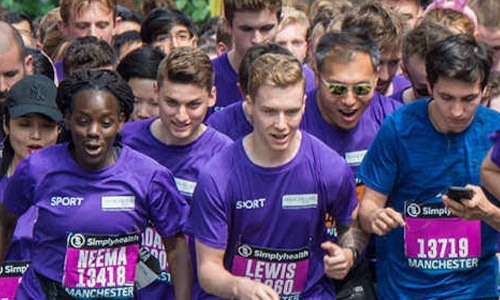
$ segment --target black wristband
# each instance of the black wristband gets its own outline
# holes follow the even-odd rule
[[[353,246],[347,246],[349,247],[344,247],[350,249],[352,251],[353,255],[353,267],[357,265],[358,264],[360,259],[359,257],[359,253],[357,249]]]

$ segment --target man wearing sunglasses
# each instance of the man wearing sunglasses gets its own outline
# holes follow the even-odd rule
[[[373,141],[385,117],[402,105],[389,98],[381,95],[375,91],[377,83],[380,58],[380,53],[376,46],[370,39],[357,36],[351,33],[336,33],[332,32],[324,35],[318,44],[315,55],[315,73],[317,90],[308,94],[308,101],[301,125],[302,129],[314,135],[342,156],[355,174],[367,150]],[[351,272],[344,281],[336,283],[337,299],[375,299],[367,264],[364,259]],[[327,215],[327,233],[335,239],[335,221]],[[358,196],[362,192],[363,186],[357,183]],[[374,257],[374,249],[368,252]]]
[[[363,158],[364,154],[374,139],[382,122],[388,114],[402,105],[389,98],[381,95],[375,91],[378,77],[377,73],[379,68],[380,54],[375,44],[367,38],[359,37],[351,33],[332,33],[324,34],[317,47],[315,73],[317,90],[308,95],[308,102],[301,126],[306,131],[317,137],[344,157],[355,174]]]
[[[386,118],[356,175],[366,186],[360,205],[359,219],[362,228],[377,235],[377,290],[379,299],[412,299],[498,299],[498,262],[495,255],[497,232],[486,223],[478,220],[465,221],[458,218],[461,214],[453,215],[443,202],[450,206],[450,201],[455,201],[460,211],[477,199],[480,182],[480,165],[492,145],[487,135],[500,128],[500,114],[484,107],[480,103],[492,64],[492,58],[484,46],[468,35],[452,35],[434,45],[425,58],[428,89],[433,98],[417,100],[404,106]],[[452,200],[444,196],[451,186],[463,187],[470,184],[474,191],[469,195],[464,195]]]

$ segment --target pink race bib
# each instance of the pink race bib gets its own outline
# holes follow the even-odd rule
[[[67,293],[71,296],[82,299],[106,298],[121,299],[133,298],[136,266],[137,265],[140,240],[140,234],[133,234],[117,236],[98,236],[79,233],[70,233],[67,239],[67,247],[64,270],[63,285]]]
[[[407,225],[405,227],[405,253],[407,257],[409,266],[413,268],[429,270],[468,270],[477,268],[481,254],[481,226],[480,221],[465,221],[452,215],[448,209],[441,204],[428,204],[408,203],[405,204],[405,220]]]
[[[259,282],[261,282],[271,287],[280,295],[282,299],[290,300],[295,299],[300,299],[302,293],[305,287],[309,265],[309,251],[307,247],[295,250],[269,249],[255,247],[244,244],[240,244],[237,248],[233,261],[232,274],[247,277]]]
[[[6,262],[0,266],[0,300],[13,300],[15,297],[15,295],[23,274],[27,269],[29,265],[29,262]]]

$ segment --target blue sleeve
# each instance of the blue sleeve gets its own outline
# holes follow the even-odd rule
[[[182,231],[186,220],[189,209],[189,207],[185,200],[178,191],[175,184],[174,178],[171,172],[166,169],[164,170],[156,171],[151,181],[149,189],[149,212],[151,220],[156,224],[156,227],[161,236],[166,237],[172,236]]]
[[[229,214],[224,201],[216,186],[214,178],[203,172],[199,176],[197,185],[194,192],[192,205],[188,220],[188,225],[191,229],[194,236],[204,244],[214,248],[225,249],[227,245],[228,233]]]
[[[370,147],[358,171],[357,176],[364,184],[372,189],[385,195],[389,195],[392,191],[399,173],[399,166],[400,164],[398,156],[398,137],[395,128],[393,115],[389,115],[383,123],[374,141]]]
[[[36,181],[33,175],[30,171],[30,159],[23,159],[18,165],[13,175],[9,179],[4,195],[4,203],[6,210],[19,216],[29,209],[28,208],[34,204],[34,192],[36,188]]]

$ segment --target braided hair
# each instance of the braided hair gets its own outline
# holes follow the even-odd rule
[[[134,96],[132,91],[128,84],[122,78],[116,71],[96,69],[91,70],[87,69],[74,72],[60,83],[57,93],[56,102],[59,109],[64,115],[71,112],[73,108],[75,96],[81,91],[86,90],[107,91],[115,96],[119,103],[120,111],[119,113],[123,113],[125,117],[125,121],[128,121],[133,110],[134,102]],[[69,131],[65,130],[61,136],[62,141],[71,141],[71,135]]]

